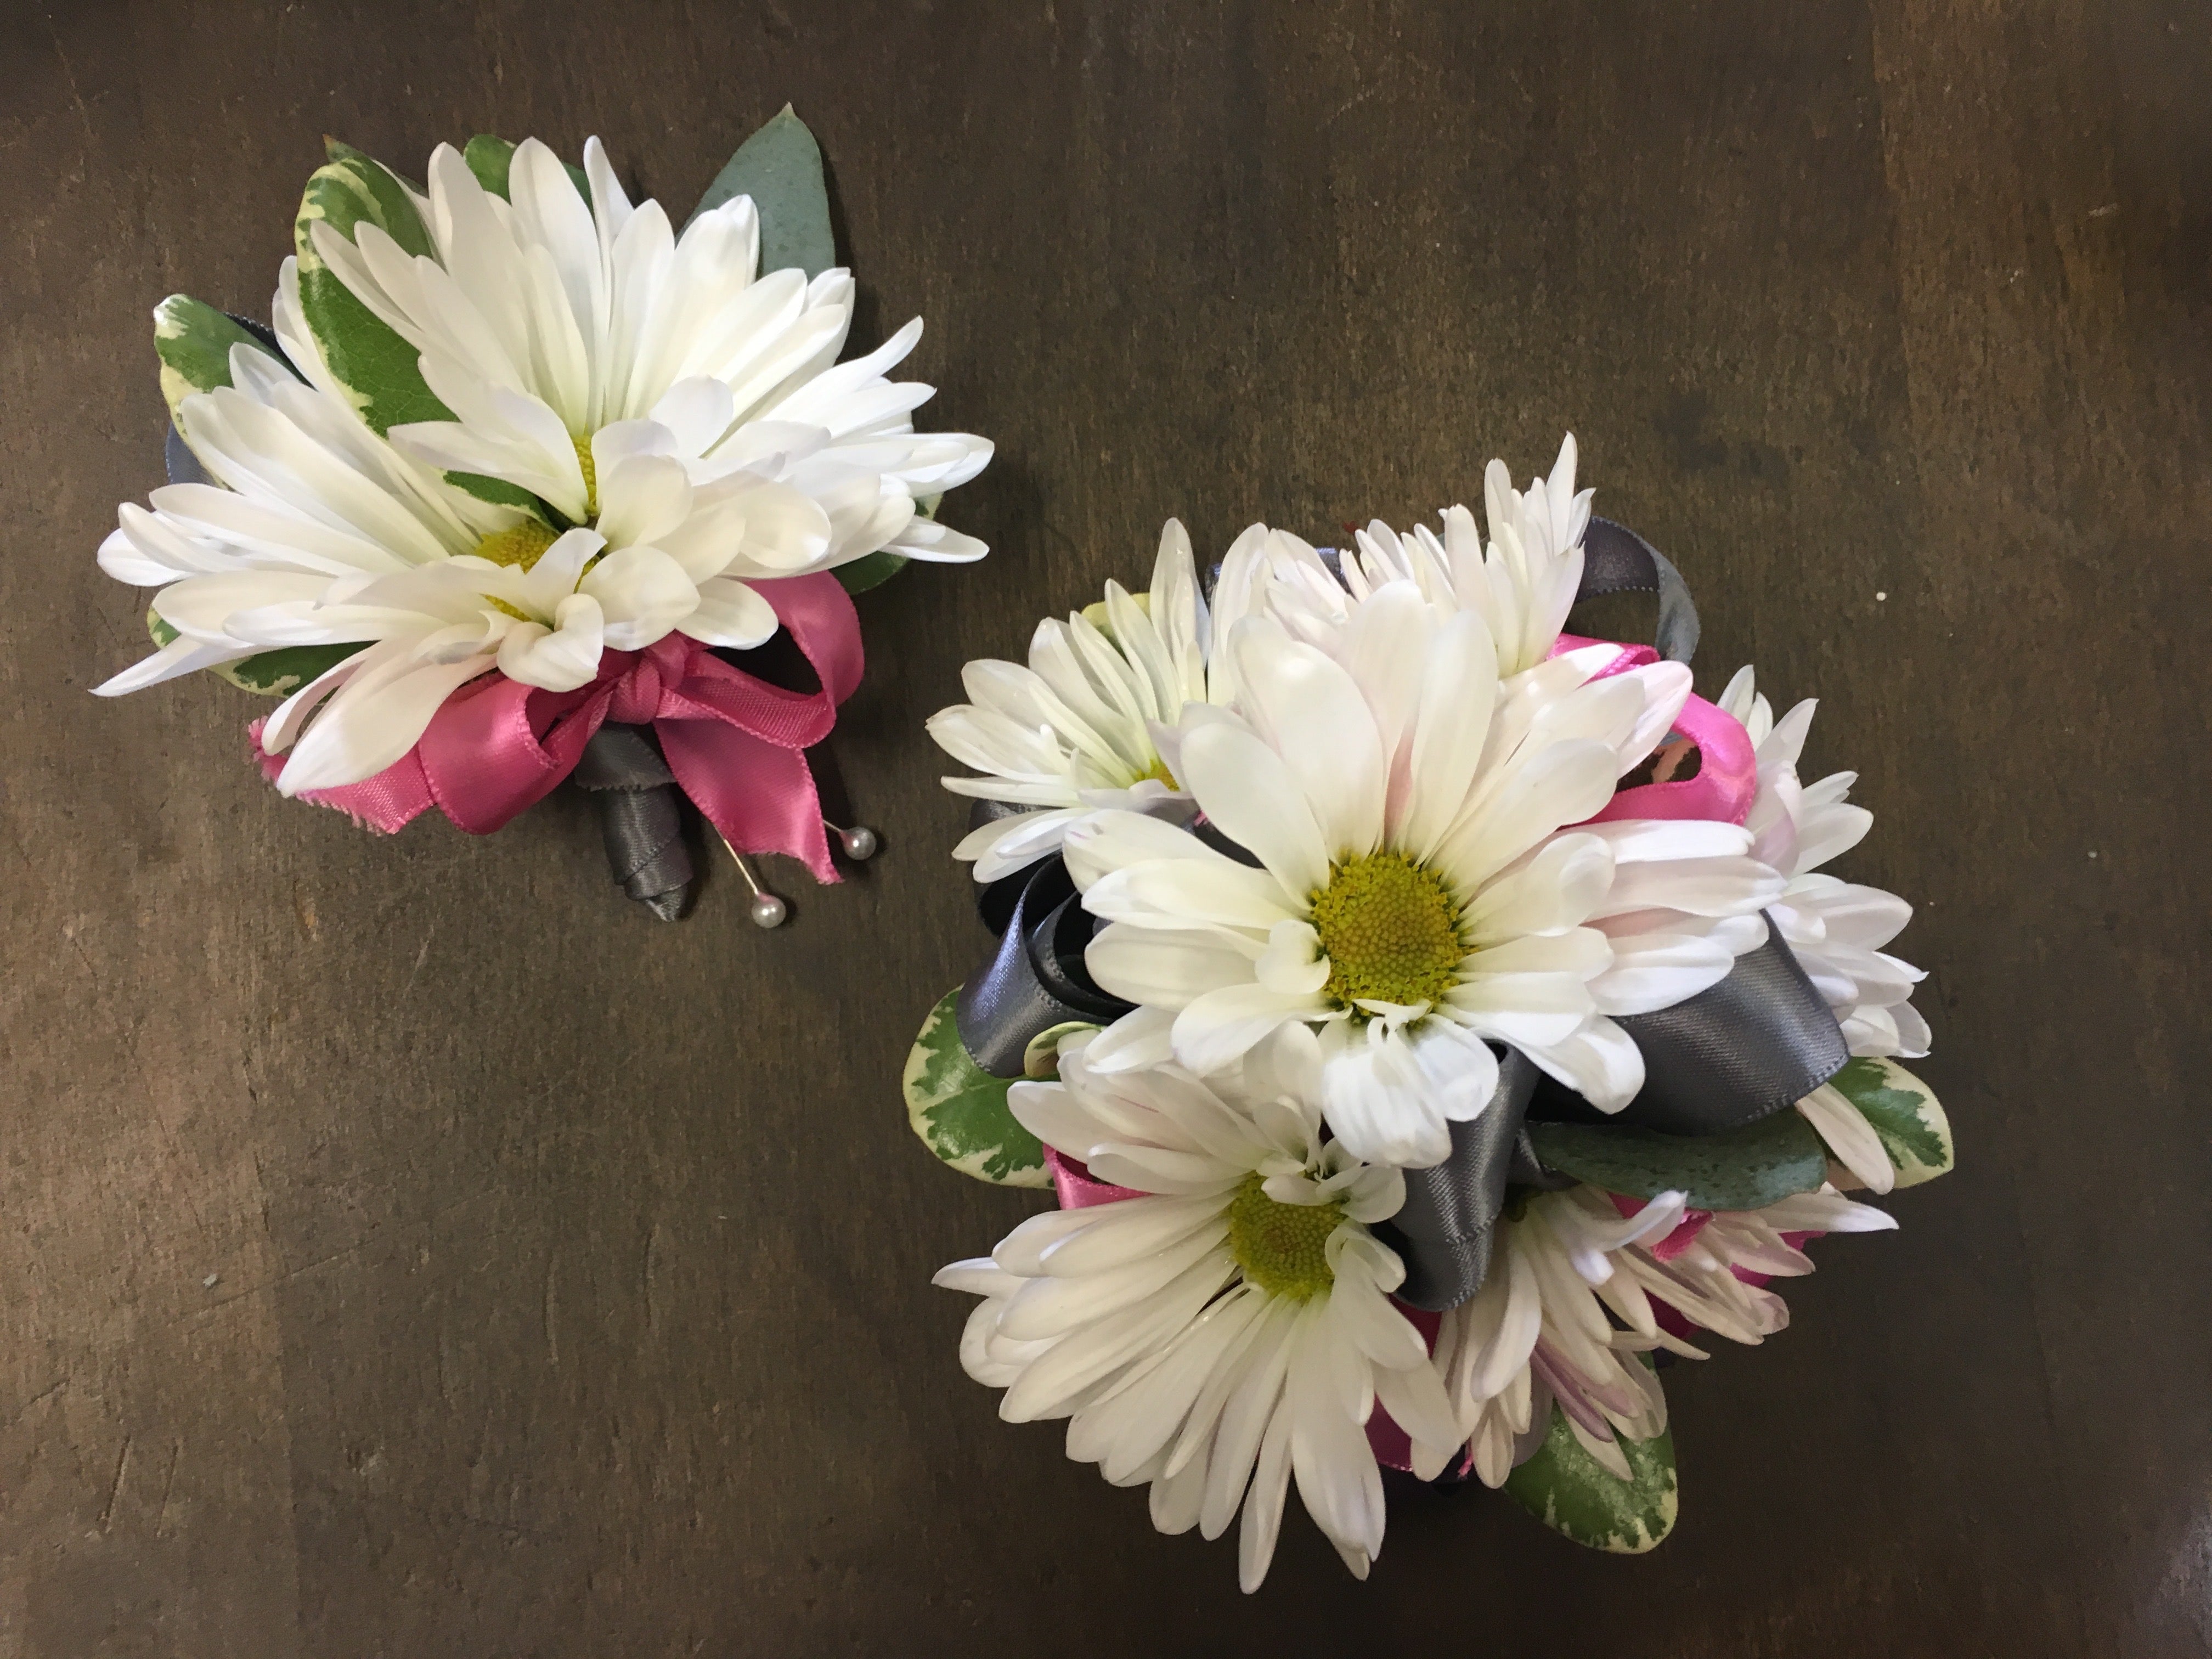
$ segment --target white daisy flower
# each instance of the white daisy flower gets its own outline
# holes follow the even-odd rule
[[[1248,617],[1230,635],[1241,712],[1187,708],[1176,771],[1212,827],[1258,861],[1243,865],[1182,829],[1129,812],[1100,812],[1068,830],[1065,854],[1088,908],[1108,923],[1088,946],[1087,965],[1102,988],[1140,1006],[1104,1040],[1114,1063],[1139,1064],[1166,1053],[1200,1073],[1221,1070],[1283,1023],[1317,1025],[1327,1056],[1322,1097],[1331,1128],[1357,1157],[1415,1167],[1449,1155],[1448,1121],[1476,1116],[1494,1092],[1497,1064],[1486,1039],[1514,1046],[1603,1109],[1619,1110],[1642,1086],[1642,1055],[1611,1016],[1666,1007],[1718,981],[1764,929],[1625,936],[1655,910],[1712,921],[1753,915],[1780,883],[1747,856],[1752,837],[1735,825],[1696,821],[1585,824],[1668,730],[1690,687],[1687,669],[1662,662],[1593,679],[1619,657],[1614,647],[1586,647],[1499,681],[1496,648],[1479,611],[1441,617],[1409,581],[1380,587],[1350,617],[1336,658],[1290,638],[1272,617]],[[1619,951],[1603,924],[1625,924]]]
[[[757,272],[760,231],[753,202],[743,196],[697,215],[678,237],[658,202],[632,206],[596,137],[584,147],[589,198],[543,143],[526,140],[512,155],[508,201],[484,188],[458,150],[441,144],[430,158],[427,198],[414,197],[434,252],[412,257],[374,222],[362,221],[353,241],[324,221],[310,228],[314,253],[359,301],[420,352],[423,380],[456,419],[394,427],[392,441],[435,466],[493,477],[536,494],[575,526],[594,527],[613,548],[653,547],[697,587],[703,641],[757,643],[775,629],[773,615],[744,581],[825,570],[882,550],[922,560],[975,560],[983,544],[917,515],[915,501],[967,482],[988,461],[992,446],[969,434],[917,434],[909,417],[933,389],[885,378],[921,338],[917,319],[872,354],[837,364],[851,322],[855,284],[848,270]],[[314,356],[311,337],[280,331],[296,362]]]
[[[975,861],[975,880],[990,882],[1059,849],[1068,825],[1092,810],[1107,807],[1187,817],[1188,799],[1165,757],[1185,703],[1224,700],[1208,670],[1216,623],[1200,591],[1189,538],[1181,522],[1170,519],[1164,529],[1149,590],[1134,595],[1109,580],[1103,603],[1066,619],[1041,621],[1030,642],[1028,666],[988,658],[967,663],[962,677],[971,702],[941,709],[927,722],[931,735],[950,755],[988,775],[942,779],[950,792],[1025,809],[980,826],[954,848],[954,857]],[[1255,526],[1231,552],[1267,532]]]
[[[1817,703],[1804,700],[1777,721],[1748,665],[1739,670],[1723,695],[1720,706],[1743,723],[1757,746],[1759,791],[1746,824],[1754,834],[1753,854],[1788,878],[1769,913],[1772,922],[1833,1012],[1854,1055],[1917,1057],[1929,1050],[1930,1030],[1909,999],[1925,972],[1881,950],[1908,923],[1912,908],[1895,894],[1817,872],[1819,866],[1856,845],[1872,827],[1872,813],[1846,800],[1856,773],[1838,773],[1806,787],[1796,770]],[[1825,1085],[1796,1104],[1838,1159],[1863,1184],[1881,1194],[1892,1190],[1896,1170],[1866,1118],[1834,1087]]]
[[[1874,816],[1846,799],[1857,774],[1839,772],[1808,786],[1800,784],[1796,767],[1817,703],[1806,699],[1778,721],[1747,665],[1733,678],[1720,701],[1721,707],[1744,724],[1757,747],[1759,791],[1747,823],[1755,836],[1754,854],[1789,879],[1772,911],[1773,922],[1838,1017],[1854,1055],[1916,1057],[1928,1053],[1931,1036],[1925,1020],[1909,1003],[1912,989],[1924,972],[1881,951],[1911,920],[1911,907],[1894,894],[1816,873],[1820,866],[1856,846],[1870,830]]]
[[[1510,677],[1542,663],[1556,643],[1580,586],[1592,491],[1574,489],[1577,447],[1571,433],[1565,437],[1549,478],[1533,480],[1527,493],[1515,489],[1504,463],[1493,458],[1486,470],[1485,489],[1490,537],[1487,545],[1472,513],[1462,504],[1443,512],[1442,538],[1425,526],[1402,536],[1378,520],[1355,533],[1355,546],[1339,553],[1340,580],[1310,547],[1285,536],[1242,549],[1243,557],[1261,568],[1250,579],[1263,590],[1266,605],[1296,637],[1331,650],[1352,613],[1376,591],[1392,582],[1410,581],[1443,617],[1470,609],[1483,617],[1496,643],[1500,676]],[[1224,561],[1224,585],[1232,567]]]
[[[562,691],[590,681],[602,648],[635,649],[664,635],[678,618],[696,613],[691,585],[659,555],[635,549],[608,553],[599,533],[578,528],[557,538],[520,510],[488,504],[447,485],[437,471],[378,441],[343,401],[302,383],[271,356],[241,343],[231,349],[232,386],[184,398],[177,411],[183,434],[213,483],[172,484],[153,492],[150,512],[125,503],[99,558],[107,574],[137,586],[159,587],[152,609],[179,637],[97,690],[112,696],[282,647],[366,644],[284,702],[263,731],[269,752],[292,750],[277,785],[286,794],[361,781],[404,755],[453,690],[494,667],[524,683]]]
[[[1402,1203],[1403,1176],[1361,1163],[1323,1135],[1311,1092],[1318,1060],[1310,1036],[1294,1030],[1253,1054],[1237,1086],[1210,1087],[1178,1068],[1103,1074],[1087,1065],[1080,1042],[1062,1047],[1060,1083],[1015,1085],[1014,1115],[1050,1147],[1086,1164],[1094,1176],[1147,1195],[1031,1217],[987,1257],[949,1265],[935,1282],[983,1296],[962,1338],[962,1364],[975,1380],[1006,1389],[1000,1415],[1009,1422],[1068,1418],[1067,1453],[1121,1485],[1150,1482],[1152,1517],[1161,1531],[1218,1537],[1241,1510],[1240,1583],[1249,1593],[1267,1574],[1291,1477],[1309,1512],[1355,1574],[1364,1578],[1383,1540],[1383,1492],[1364,1426],[1378,1400],[1413,1438],[1418,1469],[1432,1477],[1460,1438],[1423,1337],[1388,1298],[1404,1277],[1400,1259],[1367,1231]]]
[[[1668,1193],[1625,1216],[1607,1193],[1587,1184],[1556,1193],[1532,1194],[1499,1222],[1489,1276],[1474,1297],[1443,1315],[1433,1352],[1479,1478],[1495,1488],[1543,1442],[1555,1401],[1579,1443],[1617,1479],[1633,1478],[1618,1441],[1650,1439],[1667,1427],[1666,1402],[1657,1376],[1638,1356],[1655,1348],[1701,1359],[1706,1353],[1668,1329],[1665,1310],[1691,1325],[1751,1346],[1787,1326],[1788,1309],[1778,1296],[1737,1273],[1782,1278],[1811,1273],[1813,1263],[1782,1236],[1786,1233],[1866,1231],[1895,1228],[1893,1218],[1825,1188],[1752,1212],[1685,1212],[1681,1193]]]

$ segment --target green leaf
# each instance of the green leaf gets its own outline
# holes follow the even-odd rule
[[[781,112],[745,141],[709,186],[692,216],[742,195],[751,197],[760,217],[760,272],[797,267],[811,279],[836,263],[821,153],[813,135],[787,104]]]
[[[366,647],[366,641],[280,648],[214,667],[210,671],[240,689],[264,696],[286,696]],[[179,631],[150,606],[146,617],[149,634],[157,646],[165,647],[179,637]]]
[[[471,138],[463,151],[463,158],[484,190],[504,199],[510,199],[511,161],[517,144],[491,135],[479,134]],[[573,164],[563,163],[565,168],[587,206],[592,199],[588,179],[583,169]]]
[[[554,528],[568,527],[568,521],[532,493],[507,481],[480,474],[450,470],[443,475],[447,483],[489,503],[520,507]]]
[[[909,1054],[901,1081],[912,1128],[934,1155],[963,1173],[990,1183],[1042,1188],[1050,1184],[1041,1142],[1014,1119],[1007,1105],[1008,1080],[993,1077],[978,1067],[960,1041],[956,1021],[957,988],[933,1007]]]
[[[295,225],[301,316],[329,368],[374,430],[383,436],[392,426],[412,422],[451,420],[451,413],[430,392],[420,374],[418,352],[343,286],[313,249],[312,226],[319,220],[350,240],[364,222],[376,224],[412,255],[431,252],[429,235],[407,190],[390,171],[358,151],[330,141],[331,161],[311,177]]]
[[[907,556],[880,550],[836,569],[834,573],[850,594],[856,594],[879,586],[898,574],[911,562]],[[942,492],[915,499],[916,517],[933,520],[942,498]]]
[[[1853,1059],[1829,1082],[1869,1120],[1897,1170],[1897,1188],[1918,1185],[1949,1171],[1954,1164],[1954,1148],[1948,1118],[1931,1091],[1914,1074],[1890,1059],[1865,1057]]]
[[[181,402],[187,396],[230,386],[230,351],[241,343],[267,355],[268,348],[245,328],[221,311],[185,295],[173,295],[155,308],[155,346],[161,362],[161,387],[174,422]]]
[[[833,573],[849,594],[858,594],[879,586],[898,574],[910,562],[904,556],[882,550],[835,568]]]
[[[510,199],[509,179],[514,143],[492,135],[480,134],[471,137],[462,150],[464,160],[484,190],[503,199]]]
[[[214,668],[213,672],[243,690],[262,696],[286,696],[342,661],[366,648],[368,641],[278,648]]]
[[[1734,1211],[1759,1208],[1795,1194],[1817,1190],[1826,1176],[1826,1144],[1795,1109],[1784,1109],[1747,1126],[1705,1136],[1675,1136],[1631,1126],[1531,1122],[1527,1126],[1534,1150],[1546,1166],[1617,1193],[1649,1199],[1668,1190],[1683,1190],[1692,1208]]]
[[[1580,1442],[1556,1403],[1545,1441],[1533,1457],[1513,1471],[1504,1489],[1546,1524],[1577,1543],[1610,1553],[1632,1554],[1651,1550],[1669,1534],[1678,1516],[1678,1485],[1670,1431],[1645,1441],[1616,1438],[1635,1477],[1626,1483],[1604,1468]]]

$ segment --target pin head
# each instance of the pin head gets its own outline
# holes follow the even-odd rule
[[[879,841],[875,830],[864,826],[856,826],[840,831],[841,842],[846,855],[855,860],[865,860],[873,856],[878,849]]]
[[[783,900],[772,893],[763,891],[755,893],[750,906],[750,920],[761,928],[775,928],[784,921],[787,914],[787,907]]]

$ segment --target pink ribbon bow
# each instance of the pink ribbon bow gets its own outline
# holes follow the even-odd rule
[[[498,830],[544,796],[573,770],[601,723],[652,724],[675,781],[731,845],[744,853],[780,852],[800,860],[820,883],[838,881],[805,750],[824,738],[861,676],[864,655],[852,599],[832,575],[824,574],[755,583],[816,672],[822,688],[812,694],[784,690],[731,666],[690,636],[672,633],[641,652],[603,652],[599,678],[571,692],[547,692],[491,672],[461,687],[439,710],[413,749],[386,769],[355,784],[305,793],[301,798],[343,811],[377,830],[392,833],[434,805],[462,830],[482,835]],[[284,762],[260,749],[261,721],[250,729],[264,774],[273,781]]]
[[[1692,741],[1699,754],[1699,772],[1692,778],[1622,788],[1589,823],[1644,819],[1709,819],[1741,825],[1745,822],[1757,794],[1756,751],[1744,726],[1733,717],[1705,699],[1691,696],[1676,718],[1674,730]],[[1661,659],[1653,647],[1561,634],[1550,656],[1597,644],[1613,645],[1620,654],[1590,678],[1599,680]]]

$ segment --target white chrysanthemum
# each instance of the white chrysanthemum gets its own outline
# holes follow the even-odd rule
[[[451,145],[433,153],[419,209],[434,252],[410,257],[388,233],[364,220],[352,242],[325,222],[311,227],[314,252],[365,306],[418,350],[424,380],[456,419],[393,428],[392,441],[441,467],[493,477],[538,495],[574,524],[598,527],[612,545],[654,544],[680,563],[726,633],[747,614],[761,639],[775,624],[742,580],[825,570],[881,550],[931,561],[981,558],[984,545],[916,514],[915,499],[965,483],[988,462],[992,446],[969,434],[916,434],[910,414],[933,390],[884,378],[920,340],[918,319],[870,355],[838,365],[851,320],[855,286],[848,270],[757,272],[760,230],[753,203],[742,196],[696,216],[678,237],[659,203],[630,204],[596,138],[584,147],[589,200],[550,149],[532,138],[513,152],[508,201],[486,190]]]
[[[1279,534],[1267,544],[1246,544],[1224,564],[1224,586],[1236,578],[1252,583],[1292,635],[1330,650],[1352,615],[1374,592],[1393,582],[1409,581],[1444,617],[1468,609],[1481,615],[1497,647],[1499,673],[1508,678],[1541,663],[1556,643],[1580,586],[1592,491],[1574,489],[1577,446],[1571,434],[1566,435],[1549,478],[1534,480],[1526,494],[1515,489],[1504,463],[1493,458],[1486,470],[1485,489],[1490,538],[1487,546],[1470,510],[1458,504],[1443,513],[1443,536],[1423,526],[1404,537],[1378,520],[1355,533],[1355,546],[1339,554],[1340,581],[1310,546]]]
[[[1067,831],[1066,857],[1087,908],[1107,922],[1086,954],[1091,974],[1108,991],[1141,1006],[1103,1040],[1114,1063],[1139,1064],[1168,1052],[1194,1072],[1217,1072],[1283,1023],[1317,1024],[1327,1056],[1322,1098],[1330,1127],[1354,1153],[1372,1162],[1431,1165],[1449,1154],[1448,1121],[1476,1116],[1493,1093],[1497,1063],[1486,1039],[1512,1045],[1607,1111],[1626,1104],[1644,1079],[1640,1052],[1610,1016],[1659,1009],[1709,988],[1765,935],[1754,915],[1780,883],[1747,856],[1751,836],[1735,825],[1695,821],[1584,824],[1668,730],[1689,688],[1686,668],[1661,663],[1594,679],[1619,653],[1593,646],[1500,680],[1487,624],[1476,611],[1443,618],[1402,580],[1378,589],[1352,613],[1335,658],[1291,639],[1271,617],[1248,617],[1230,635],[1240,709],[1187,708],[1176,772],[1213,828],[1258,861],[1241,864],[1182,829],[1127,812],[1097,813]],[[1635,932],[1655,911],[1708,923],[1749,916],[1749,927]]]
[[[951,756],[988,775],[941,780],[952,793],[1026,809],[976,828],[954,848],[955,858],[975,860],[975,879],[989,882],[1058,850],[1068,825],[1093,809],[1120,808],[1175,817],[1187,815],[1188,801],[1165,756],[1185,703],[1224,701],[1224,687],[1208,673],[1214,629],[1232,619],[1212,617],[1199,585],[1191,545],[1182,525],[1170,519],[1164,529],[1149,589],[1135,595],[1109,580],[1102,605],[1037,625],[1026,666],[991,658],[967,663],[962,678],[971,702],[939,710],[927,723],[931,736]],[[1231,551],[1267,534],[1255,526]]]
[[[1647,1440],[1666,1428],[1666,1401],[1656,1376],[1638,1356],[1655,1348],[1702,1359],[1705,1352],[1665,1329],[1651,1304],[1662,1302],[1693,1325],[1741,1343],[1755,1344],[1787,1325],[1787,1307],[1777,1294],[1738,1278],[1735,1267],[1776,1278],[1810,1273],[1814,1265],[1783,1233],[1865,1231],[1894,1228],[1893,1218],[1824,1188],[1751,1212],[1690,1212],[1701,1224],[1687,1242],[1671,1238],[1686,1218],[1680,1193],[1666,1194],[1626,1217],[1601,1189],[1585,1185],[1528,1197],[1519,1212],[1499,1221],[1486,1282],[1474,1298],[1443,1316],[1433,1352],[1480,1479],[1496,1487],[1543,1442],[1555,1401],[1580,1443],[1619,1479],[1632,1478],[1619,1439]]]
[[[185,397],[178,409],[182,434],[214,483],[173,484],[154,491],[149,512],[125,503],[99,556],[107,574],[137,586],[160,587],[152,608],[179,637],[97,690],[113,696],[279,647],[367,643],[283,704],[263,732],[270,752],[293,750],[277,784],[287,793],[357,781],[388,766],[414,744],[440,705],[462,684],[495,667],[525,684],[568,690],[592,678],[602,648],[638,649],[696,610],[692,584],[662,555],[643,549],[606,550],[599,532],[578,529],[556,537],[517,509],[491,506],[447,485],[437,471],[380,441],[339,398],[303,384],[270,355],[240,343],[231,349],[231,386]],[[502,556],[522,542],[534,550],[527,561]]]
[[[1765,697],[1756,693],[1753,670],[1747,665],[1731,679],[1719,705],[1744,725],[1756,746],[1759,791],[1747,823],[1755,836],[1753,854],[1788,878],[1771,912],[1774,925],[1836,1013],[1854,1055],[1917,1057],[1929,1052],[1929,1028],[1909,1000],[1923,971],[1881,951],[1911,921],[1911,907],[1894,894],[1816,873],[1820,866],[1856,846],[1870,830],[1874,815],[1846,799],[1856,773],[1837,773],[1808,786],[1800,784],[1796,767],[1817,703],[1803,700],[1778,721]]]
[[[1218,1536],[1242,1507],[1240,1583],[1255,1590],[1269,1566],[1291,1478],[1314,1520],[1360,1577],[1383,1541],[1383,1492],[1364,1425],[1378,1400],[1412,1437],[1419,1471],[1437,1474],[1459,1437],[1422,1336],[1388,1298],[1404,1277],[1401,1261],[1367,1231],[1402,1203],[1403,1176],[1363,1164],[1322,1136],[1312,1096],[1317,1058],[1310,1037],[1293,1030],[1251,1055],[1237,1087],[1218,1092],[1178,1068],[1101,1074],[1086,1065],[1081,1043],[1062,1047],[1060,1084],[1014,1085],[1014,1115],[1045,1143],[1087,1164],[1094,1176],[1148,1195],[1031,1217],[987,1257],[946,1267],[935,1282],[982,1296],[962,1339],[962,1364],[975,1380],[1006,1389],[1000,1415],[1012,1422],[1066,1417],[1069,1457],[1096,1463],[1115,1485],[1150,1482],[1152,1516],[1161,1531]]]

